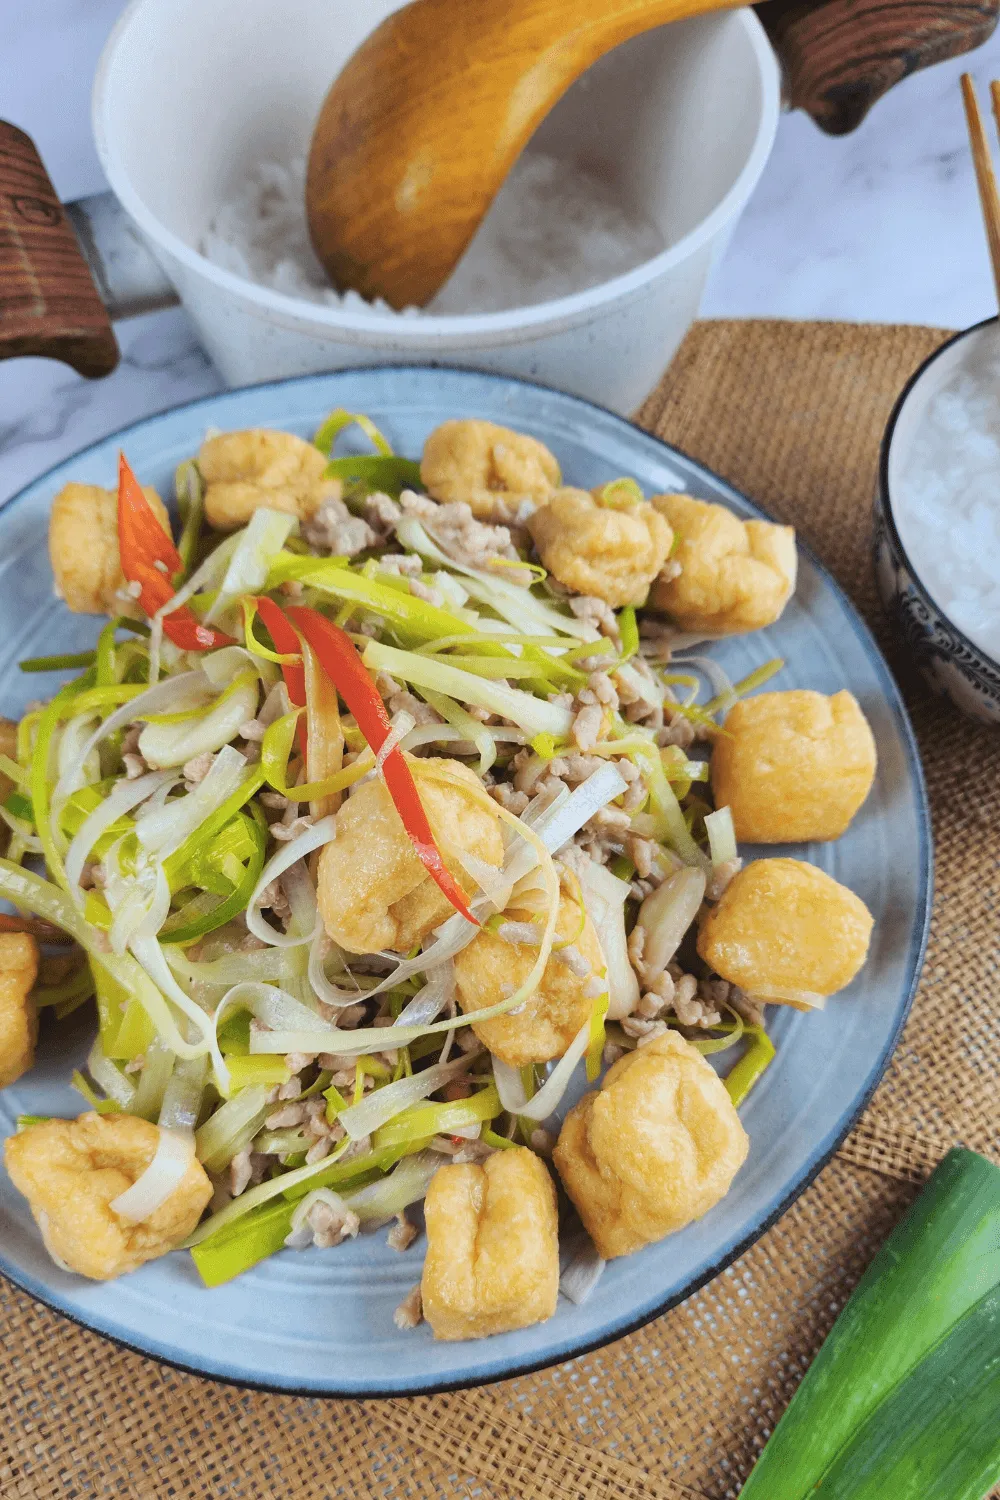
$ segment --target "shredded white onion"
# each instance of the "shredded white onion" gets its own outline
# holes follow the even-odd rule
[[[501,1102],[507,1111],[535,1121],[545,1120],[557,1109],[570,1082],[573,1073],[587,1050],[590,1032],[589,1020],[580,1030],[561,1059],[557,1062],[543,1085],[529,1101],[526,1095],[519,1071],[498,1059],[493,1057],[493,1072]]]
[[[110,1207],[115,1214],[131,1223],[139,1223],[149,1219],[169,1198],[181,1182],[194,1158],[195,1150],[194,1135],[189,1131],[174,1131],[160,1128],[157,1148],[149,1165],[132,1186],[111,1201]]]

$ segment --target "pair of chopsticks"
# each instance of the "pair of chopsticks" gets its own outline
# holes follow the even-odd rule
[[[1000,303],[1000,198],[986,131],[972,78],[967,72],[960,77],[968,131],[998,299]],[[1000,81],[994,80],[990,86],[994,115],[1000,132]]]

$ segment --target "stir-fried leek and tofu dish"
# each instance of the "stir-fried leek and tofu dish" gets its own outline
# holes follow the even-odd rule
[[[421,462],[398,456],[368,418],[337,410],[311,441],[280,431],[215,432],[176,473],[177,538],[162,499],[121,460],[118,491],[73,483],[54,499],[49,542],[57,592],[72,611],[109,615],[90,652],[23,662],[25,671],[73,671],[57,692],[0,733],[5,854],[0,868],[0,1085],[8,1087],[32,1067],[38,1033],[95,1001],[96,1032],[86,1065],[72,1080],[88,1107],[78,1118],[20,1117],[4,1159],[51,1255],[66,1270],[102,1281],[183,1246],[212,1287],[284,1248],[329,1248],[382,1225],[394,1250],[424,1242],[423,1278],[395,1314],[401,1329],[426,1320],[435,1338],[467,1340],[551,1318],[560,1292],[581,1301],[609,1259],[635,1253],[710,1212],[730,1190],[749,1148],[738,1110],[773,1058],[767,1007],[818,1008],[852,981],[865,960],[873,920],[860,899],[814,865],[780,854],[742,863],[738,840],[777,845],[839,838],[864,803],[876,769],[872,731],[850,693],[760,690],[783,665],[771,660],[735,685],[694,643],[773,624],[795,589],[795,533],[680,494],[647,495],[627,476],[588,490],[566,484],[555,456],[539,441],[484,421],[449,420],[428,436]],[[333,454],[346,428],[361,428],[370,454]]]

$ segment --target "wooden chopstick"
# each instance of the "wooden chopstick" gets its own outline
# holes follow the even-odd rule
[[[1000,200],[986,132],[972,78],[967,72],[960,77],[969,137],[998,300],[1000,304]],[[991,86],[994,109],[1000,126],[1000,87],[995,81]]]

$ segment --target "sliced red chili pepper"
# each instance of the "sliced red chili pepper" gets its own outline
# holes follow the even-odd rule
[[[171,578],[184,567],[179,553],[157,518],[123,453],[120,453],[117,515],[119,543],[122,571],[127,580],[140,586],[139,603],[148,617],[152,618],[176,593]],[[163,618],[163,629],[168,638],[182,649],[196,651],[234,644],[233,637],[201,623],[189,607],[181,606]]]
[[[307,699],[304,668],[301,662],[301,645],[298,635],[279,606],[265,595],[256,598],[257,611],[272,638],[276,651],[283,656],[296,656],[300,658],[299,663],[283,662],[281,668],[290,703],[295,707],[305,707]],[[307,727],[303,716],[297,726],[297,737],[303,756],[308,754]]]
[[[348,635],[331,621],[313,609],[290,606],[286,612],[298,631],[315,653],[321,665],[354,717],[370,748],[378,755],[391,732],[391,724],[376,686]],[[479,925],[469,907],[464,893],[446,866],[436,843],[409,766],[400,750],[395,746],[385,758],[381,770],[388,790],[418,856],[431,877],[454,907],[469,921]]]

